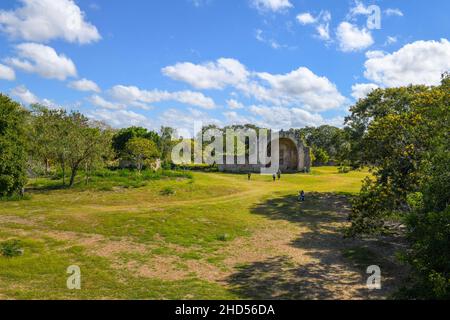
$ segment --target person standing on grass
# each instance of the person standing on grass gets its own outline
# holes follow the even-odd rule
[[[302,190],[300,193],[300,200],[301,202],[305,202],[305,192]]]
[[[251,179],[251,173],[248,173],[248,181],[252,180]]]
[[[281,178],[281,170],[279,169],[277,173],[278,180],[282,179]]]

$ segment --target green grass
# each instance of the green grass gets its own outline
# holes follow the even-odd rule
[[[270,199],[296,195],[298,191],[352,194],[357,192],[367,172],[338,173],[337,168],[325,167],[314,169],[311,174],[282,175],[282,181],[273,183],[271,176],[252,175],[252,181],[247,181],[247,176],[217,173],[192,173],[168,171],[157,173],[145,172],[141,175],[128,171],[106,171],[95,173],[87,187],[81,174],[74,189],[58,188],[62,180],[38,179],[30,181],[29,187],[31,198],[27,201],[5,201],[0,208],[0,242],[15,239],[20,240],[24,250],[23,255],[10,258],[0,257],[0,298],[25,299],[100,299],[104,298],[121,299],[234,299],[243,297],[221,282],[203,278],[188,266],[201,263],[229,271],[224,263],[227,257],[222,250],[232,246],[235,240],[252,236],[257,230],[271,226],[282,228],[287,227],[254,211],[255,206]],[[68,290],[65,285],[67,277],[66,270],[69,265],[79,265],[82,271],[82,290]],[[140,273],[130,267],[143,268],[157,261],[167,261],[174,270],[170,276],[159,276],[154,273]],[[107,250],[110,243],[114,244],[121,250]],[[229,248],[236,251],[243,248]]]

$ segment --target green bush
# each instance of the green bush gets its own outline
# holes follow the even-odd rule
[[[2,256],[9,258],[19,256],[23,254],[23,249],[21,248],[21,244],[20,240],[7,240],[9,241],[2,242],[0,245],[0,252]]]
[[[170,196],[175,194],[176,193],[174,189],[172,187],[168,186],[168,187],[163,188],[160,193],[161,195],[166,196]]]
[[[26,149],[26,136],[25,132],[26,120],[26,111],[17,103],[13,101],[7,96],[0,94],[0,197],[9,197],[15,195],[22,195],[24,187],[26,183],[26,162],[27,158]]]

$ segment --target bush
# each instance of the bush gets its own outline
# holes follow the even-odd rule
[[[18,104],[5,95],[0,94],[0,197],[6,197],[23,194],[23,189],[26,183],[26,159],[27,161],[26,146],[25,123],[26,114],[25,110]]]
[[[9,241],[2,242],[0,245],[0,252],[2,256],[9,258],[19,256],[23,254],[23,249],[21,248],[21,244],[20,240],[7,240]]]
[[[172,187],[168,186],[168,187],[163,188],[160,193],[162,194],[160,195],[167,196],[174,195],[176,193],[174,189]]]
[[[444,212],[417,213],[410,215],[407,222],[408,228],[408,238],[412,245],[411,251],[408,252],[405,259],[412,267],[412,275],[410,281],[411,285],[405,288],[401,291],[401,295],[406,298],[423,299],[450,299],[450,206]]]

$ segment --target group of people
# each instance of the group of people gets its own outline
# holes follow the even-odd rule
[[[299,190],[298,201],[300,202],[304,202],[305,200],[305,193],[302,189],[300,192]],[[281,180],[281,170],[278,170],[278,172],[273,174],[273,176],[272,176],[274,183],[277,179],[280,180]],[[248,179],[250,182],[252,174],[249,171],[248,175]]]

